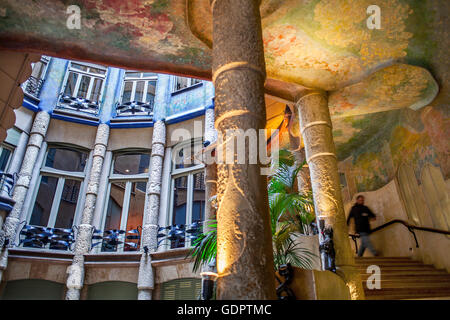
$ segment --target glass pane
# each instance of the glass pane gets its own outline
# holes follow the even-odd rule
[[[49,148],[47,155],[45,166],[48,167],[60,170],[78,172],[83,172],[85,168],[87,157],[87,153],[76,150],[72,150],[63,148]]]
[[[73,224],[77,202],[80,191],[81,181],[66,179],[64,184],[57,216],[55,223],[55,228],[71,228]]]
[[[103,76],[106,72],[106,70],[98,68],[90,67],[89,70],[90,73],[102,74]]]
[[[91,79],[91,77],[83,75],[81,79],[80,85],[77,93],[77,97],[80,98],[87,98],[87,94],[89,86]]]
[[[72,62],[71,64],[71,68],[80,69],[78,70],[87,71],[88,69],[88,67],[87,66],[75,63]]]
[[[123,95],[122,102],[123,103],[129,102],[131,100],[131,96],[132,92],[133,82],[129,81],[127,82],[125,82]]]
[[[135,96],[134,100],[140,102],[145,102],[141,99],[143,99],[143,94],[145,83],[145,81],[137,81],[136,83],[136,87]]]
[[[174,182],[173,208],[173,212],[172,225],[185,225],[186,221],[187,197],[187,186],[188,176],[183,176],[175,179]],[[171,241],[171,248],[184,247],[184,238],[179,238],[179,239]]]
[[[98,102],[100,97],[102,86],[103,81],[102,79],[94,78],[93,86],[89,100],[93,101],[94,102]]]
[[[193,175],[193,199],[192,218],[192,222],[199,221],[204,221],[205,199],[205,191],[204,172],[200,172]]]
[[[136,174],[147,173],[149,169],[150,158],[150,154],[125,154],[123,155],[118,155],[115,157],[113,174],[118,174],[129,175]]]
[[[29,224],[32,225],[43,226],[47,226],[50,214],[53,201],[54,194],[55,194],[58,182],[58,178],[53,177],[49,176],[43,176],[41,181],[35,203],[33,209]]]
[[[70,72],[68,77],[67,84],[65,88],[64,94],[70,96],[74,96],[75,85],[76,85],[78,74],[74,73],[75,72]]]
[[[140,72],[126,72],[126,77],[129,78],[140,78],[141,74]]]
[[[1,148],[0,159],[0,171],[3,172],[7,169],[7,165],[11,154],[11,151],[10,150],[5,148]]]
[[[195,155],[201,152],[201,145],[199,144],[195,144],[192,142],[191,144],[183,147],[184,148],[179,149],[174,153],[175,169],[186,168],[193,167],[193,166],[201,164],[196,158]]]
[[[156,87],[156,82],[158,81],[148,81],[148,85],[147,90],[145,102],[150,104],[153,105],[155,95]]]
[[[175,91],[180,90],[184,88],[188,87],[189,78],[181,77],[177,77],[176,82]]]
[[[157,73],[144,73],[142,74],[143,78],[153,77],[157,77]]]
[[[34,63],[32,71],[31,76],[37,78],[35,79],[40,79],[43,73],[45,65],[42,61],[41,61]]]
[[[109,230],[116,229],[120,229],[120,227],[124,197],[125,189],[125,182],[112,182],[111,185],[105,222],[104,231]],[[108,243],[107,241],[103,241],[102,246],[102,251],[117,251],[117,245]]]
[[[127,221],[126,231],[137,229],[138,227],[142,227],[143,214],[145,202],[146,188],[146,182],[133,182],[132,185],[129,206]],[[136,251],[139,247],[140,239],[126,239],[126,243],[129,244],[124,246],[124,251]],[[132,237],[132,234],[127,235]]]

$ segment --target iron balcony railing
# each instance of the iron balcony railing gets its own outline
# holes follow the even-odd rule
[[[43,79],[34,77],[35,76],[30,76],[24,84],[22,88],[24,89],[25,93],[37,99],[39,99],[40,94],[44,81]]]
[[[84,98],[75,97],[67,95],[60,95],[59,102],[56,109],[64,109],[71,110],[97,116],[99,112],[99,104]]]
[[[144,116],[152,116],[153,112],[154,105],[154,101],[153,100],[147,103],[135,101],[132,101],[121,104],[117,103],[116,106],[116,112],[117,116],[133,116],[137,115]]]

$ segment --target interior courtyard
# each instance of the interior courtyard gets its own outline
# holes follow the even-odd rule
[[[60,0],[1,0],[0,13],[0,300],[273,300],[278,299],[331,300],[450,299],[450,77],[448,1],[366,0],[81,0],[71,2]],[[376,218],[370,221],[370,231],[360,231],[350,215],[361,196]]]

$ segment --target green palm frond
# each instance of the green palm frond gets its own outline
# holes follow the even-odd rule
[[[215,220],[210,222],[207,226],[209,230],[205,233],[201,233],[198,238],[193,241],[193,247],[188,255],[194,258],[193,272],[197,272],[201,266],[209,263],[215,259],[217,251],[217,223]]]

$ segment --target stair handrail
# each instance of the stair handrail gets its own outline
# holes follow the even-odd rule
[[[399,223],[406,227],[410,233],[411,232],[413,234],[416,245],[416,248],[419,248],[419,244],[415,233],[414,230],[417,230],[441,234],[450,235],[450,231],[446,230],[439,229],[427,227],[423,227],[410,224],[407,222],[403,220],[399,219],[394,219],[375,228],[370,231],[369,233],[373,233],[391,225],[397,223]],[[356,252],[358,252],[358,247],[356,239],[360,237],[360,235],[358,234],[349,234],[349,237],[351,237],[355,244]]]

